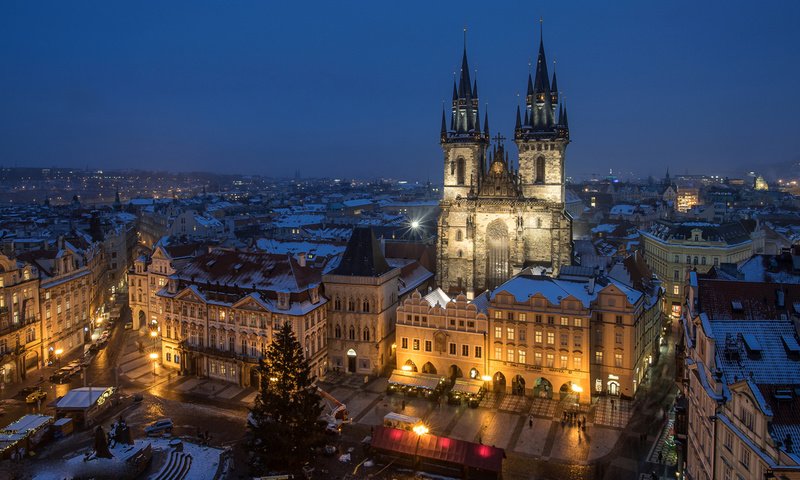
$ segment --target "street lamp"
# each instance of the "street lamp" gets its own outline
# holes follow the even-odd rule
[[[580,395],[583,391],[583,388],[578,385],[573,383],[571,386],[571,390],[576,394],[576,397],[577,403],[580,403]]]
[[[155,383],[156,377],[156,368],[157,360],[160,356],[156,353],[154,352],[149,354],[149,358],[152,360],[153,364],[153,383]]]
[[[61,348],[55,350],[56,360],[58,366],[60,366],[60,358],[63,353],[63,349],[59,349]]]
[[[418,451],[419,445],[421,438],[429,432],[429,429],[423,424],[421,423],[414,426],[412,430],[418,437],[415,450],[414,461],[414,468],[416,472],[418,463]]]

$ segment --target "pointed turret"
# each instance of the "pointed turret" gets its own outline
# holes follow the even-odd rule
[[[488,139],[490,136],[489,124],[488,113],[488,107],[486,107],[484,122],[484,134]]]
[[[516,118],[515,130],[520,130],[521,126],[521,116],[520,109],[519,105],[517,105]]]
[[[559,97],[557,83],[556,72],[555,68],[556,62],[554,59],[553,64],[554,64],[552,81],[550,87],[551,106],[555,110],[559,102]]]
[[[477,76],[477,72],[473,81],[472,95],[474,98],[478,98]]]
[[[477,79],[471,80],[469,72],[469,66],[466,47],[466,34],[465,39],[460,72],[457,82],[454,83],[453,100],[453,111],[451,127],[451,131],[457,135],[481,135],[479,113],[477,90]]]
[[[444,107],[444,105],[442,109],[441,126],[441,136],[443,140],[447,135],[446,120]]]
[[[568,123],[567,108],[566,103],[564,103],[563,112],[563,121],[561,121],[562,126],[567,129],[568,129]]]

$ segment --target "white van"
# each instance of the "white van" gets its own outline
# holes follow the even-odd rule
[[[386,427],[411,431],[413,427],[421,422],[421,418],[395,413],[389,413],[384,416],[383,425]]]

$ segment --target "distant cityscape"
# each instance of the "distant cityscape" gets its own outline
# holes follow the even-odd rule
[[[540,19],[538,47],[509,137],[493,129],[465,43],[449,103],[442,108],[436,178],[425,182],[404,180],[405,166],[397,165],[396,179],[307,178],[298,171],[293,178],[195,172],[0,167],[0,422],[0,479],[100,478],[169,480],[200,479],[587,479],[800,480],[800,361],[800,171],[795,163],[757,169],[735,177],[670,171],[635,180],[630,173],[570,177],[567,150],[574,139],[562,86],[566,76],[548,62]]]

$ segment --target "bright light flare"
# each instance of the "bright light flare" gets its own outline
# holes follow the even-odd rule
[[[578,385],[574,384],[572,384],[571,387],[572,391],[576,393],[581,393],[583,392],[583,388]]]
[[[401,368],[401,370],[406,371],[411,371],[412,369],[413,368],[409,365],[403,365]]]
[[[488,375],[483,375],[481,378],[483,381],[488,382],[492,381],[492,377]]]
[[[56,351],[55,349],[55,354],[58,355],[64,354],[63,353],[63,349],[57,349]]]
[[[413,220],[410,225],[412,229],[418,229],[420,226],[420,222],[417,220]]]
[[[429,433],[429,429],[424,425],[422,424],[418,424],[413,427],[413,431],[420,437],[424,435]]]
[[[150,352],[149,357],[151,360],[155,360],[159,358],[159,355],[156,353],[151,353]]]

